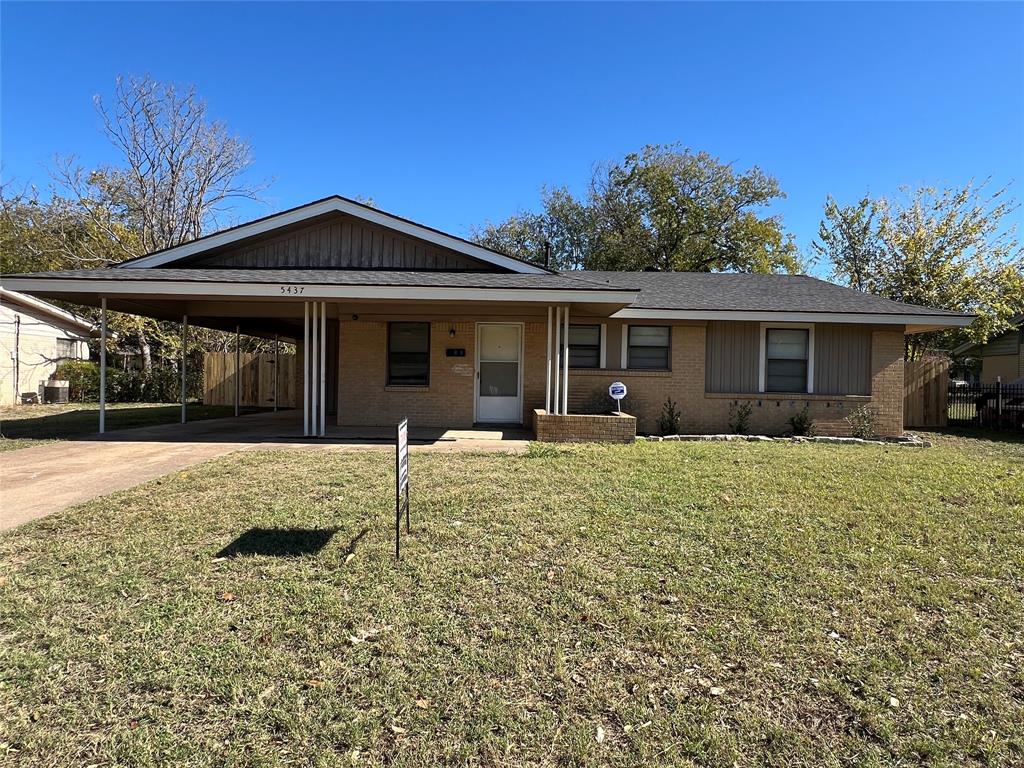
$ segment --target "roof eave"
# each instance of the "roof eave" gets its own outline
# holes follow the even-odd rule
[[[51,278],[43,276],[12,276],[3,278],[4,286],[12,290],[41,295],[56,294],[80,294],[84,296],[145,296],[167,298],[271,299],[288,300],[472,301],[553,303],[578,302],[627,306],[637,300],[637,291],[582,288],[520,287],[498,288],[492,287],[324,284],[283,285],[278,283],[252,282],[185,281],[156,280]]]
[[[793,311],[737,310],[676,309],[664,309],[627,307],[611,316],[616,319],[679,320],[721,320],[770,322],[837,323],[893,325],[907,326],[907,332],[914,333],[969,325],[974,319],[973,315],[906,314],[898,313]]]
[[[28,310],[44,315],[54,323],[59,325],[69,331],[73,331],[87,337],[95,330],[95,326],[89,322],[79,319],[75,315],[27,293],[17,291],[8,287],[0,286],[0,302],[10,305],[16,309]]]

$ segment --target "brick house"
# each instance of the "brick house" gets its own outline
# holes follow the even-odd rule
[[[968,324],[972,317],[888,301],[805,276],[743,274],[556,272],[341,197],[330,197],[105,269],[5,276],[3,286],[26,293],[211,328],[295,341],[302,359],[303,434],[326,434],[327,425],[389,425],[406,416],[416,425],[465,429],[483,423],[521,424],[548,435],[576,433],[577,437],[617,439],[617,427],[578,417],[609,412],[608,384],[621,380],[629,390],[621,407],[635,418],[635,430],[651,433],[668,398],[678,404],[684,432],[725,432],[731,408],[750,403],[752,432],[783,433],[792,415],[807,406],[821,433],[846,433],[845,414],[865,404],[875,411],[880,434],[902,433],[904,334]]]

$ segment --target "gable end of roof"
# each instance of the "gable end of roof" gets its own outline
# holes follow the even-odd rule
[[[120,263],[114,269],[138,269],[169,266],[233,244],[295,226],[332,213],[341,213],[462,254],[472,259],[516,273],[527,274],[553,274],[552,270],[503,254],[467,240],[340,196],[335,195],[201,237],[192,241]]]

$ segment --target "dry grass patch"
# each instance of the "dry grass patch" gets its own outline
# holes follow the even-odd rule
[[[83,506],[0,537],[0,745],[10,765],[713,765],[1007,765],[1022,762],[1024,467],[1017,455],[960,451],[814,445],[661,443],[619,447],[539,447],[524,455],[415,454],[412,460],[413,532],[401,563],[392,561],[393,458],[387,453],[242,452]]]

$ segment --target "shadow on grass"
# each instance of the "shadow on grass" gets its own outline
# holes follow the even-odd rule
[[[260,555],[274,557],[299,557],[318,553],[327,545],[338,529],[305,529],[301,528],[279,529],[253,528],[245,532],[214,556],[218,558],[230,558],[249,555]],[[349,551],[353,551],[357,543],[367,533],[365,528],[350,544]]]

